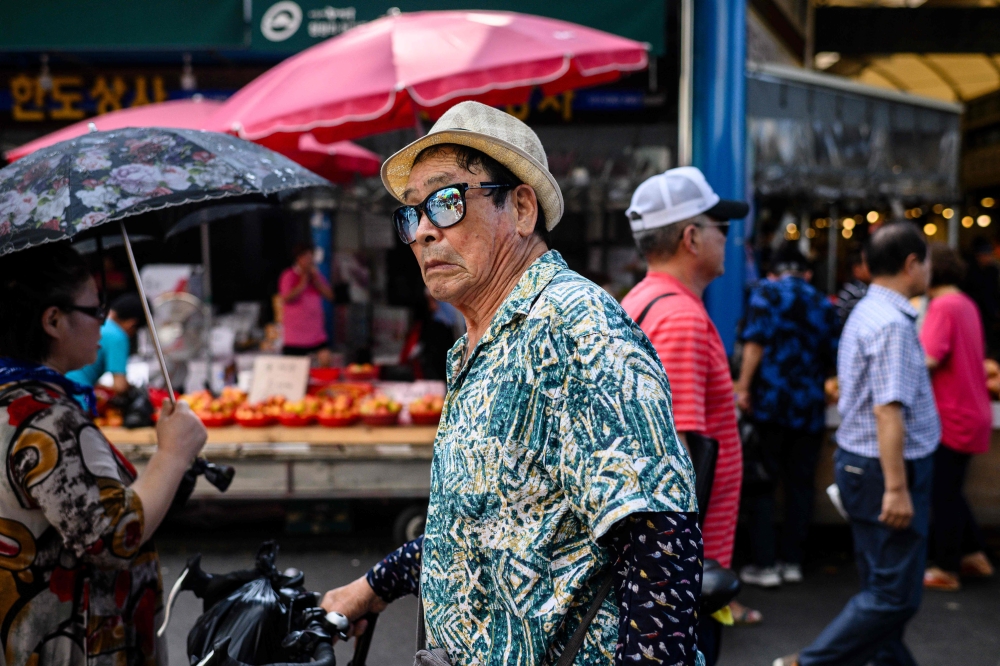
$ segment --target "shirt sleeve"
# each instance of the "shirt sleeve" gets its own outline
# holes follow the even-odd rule
[[[767,300],[762,288],[758,288],[754,291],[749,299],[746,318],[741,337],[742,340],[762,345],[766,345],[773,337],[774,329],[774,313],[775,309]]]
[[[568,356],[560,399],[553,402],[554,436],[545,446],[541,462],[563,491],[571,508],[588,528],[595,543],[613,525],[631,513],[643,511],[697,511],[694,489],[694,475],[688,455],[679,444],[672,418],[669,387],[663,371],[650,346],[637,336],[610,336],[591,334],[574,340]]]
[[[105,353],[106,365],[105,370],[113,374],[126,374],[128,358],[130,349],[128,336],[120,331],[102,338],[101,344],[105,349]]]
[[[708,374],[708,358],[705,352],[705,341],[709,332],[703,321],[691,315],[683,314],[666,317],[648,333],[670,382],[673,414],[677,432],[705,432],[707,428],[706,407],[706,389]]]
[[[410,594],[414,595],[418,594],[422,559],[423,534],[421,536],[405,544],[387,556],[367,573],[366,578],[368,583],[379,598],[388,603]]]
[[[944,362],[951,353],[951,342],[953,338],[953,322],[950,312],[940,306],[936,307],[933,300],[929,307],[922,327],[919,336],[926,354],[940,363]]]
[[[923,369],[924,359],[918,354],[914,354],[910,346],[918,344],[913,332],[903,322],[893,322],[881,329],[870,342],[868,352],[871,359],[871,380],[873,404],[879,406],[897,402],[909,407],[914,406],[917,389],[920,385],[919,374]],[[917,361],[921,364],[918,368]]]
[[[102,568],[127,569],[140,548],[144,526],[143,508],[139,496],[127,486],[119,462],[107,441],[80,408],[66,399],[48,402],[42,394],[21,397],[8,408],[21,415],[29,414],[7,456],[8,473],[22,506],[28,509],[39,509],[59,534],[66,548],[83,560]]]
[[[615,652],[615,666],[651,661],[655,663],[689,666],[703,664],[703,658],[697,648],[696,630],[702,583],[703,551],[702,536],[695,513],[664,513],[635,513],[614,527],[610,535],[611,558],[614,563],[614,587],[619,608],[619,636]]]

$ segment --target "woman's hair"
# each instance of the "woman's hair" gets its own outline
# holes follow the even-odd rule
[[[313,244],[309,242],[297,242],[292,249],[292,261],[296,262],[302,254],[313,253],[315,248]]]
[[[966,265],[957,252],[943,243],[935,243],[930,245],[931,269],[931,287],[950,286],[957,286],[963,282],[966,270]]]
[[[67,242],[46,244],[0,257],[0,356],[39,363],[49,357],[52,340],[42,327],[42,316],[45,310],[52,306],[66,307],[72,305],[75,296],[90,277],[90,272],[86,262]]]

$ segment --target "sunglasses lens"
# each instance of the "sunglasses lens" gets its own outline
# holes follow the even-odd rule
[[[459,188],[449,187],[438,191],[426,202],[426,212],[431,221],[439,228],[445,228],[455,225],[465,217],[465,201]]]
[[[396,210],[393,215],[393,219],[398,234],[403,242],[407,244],[412,244],[416,239],[416,234],[420,215],[416,208],[411,206],[404,206]]]

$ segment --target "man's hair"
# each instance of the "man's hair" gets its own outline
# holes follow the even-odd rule
[[[52,305],[67,309],[91,275],[85,260],[67,243],[54,243],[40,246],[0,257],[0,356],[41,364],[50,355],[52,340],[42,326],[42,314]]]
[[[141,299],[137,294],[131,293],[120,295],[111,303],[110,310],[114,312],[117,318],[122,321],[136,320],[140,322],[144,319],[144,312]]]
[[[413,162],[413,167],[427,159],[447,153],[453,154],[459,167],[475,174],[485,173],[487,182],[511,185],[511,189],[524,183],[500,162],[479,150],[459,144],[442,143],[430,146],[418,153]],[[539,201],[534,233],[548,245],[549,238],[544,211]],[[502,209],[506,204],[510,189],[497,189],[490,192],[489,196],[497,209]]]
[[[772,263],[774,273],[790,272],[803,272],[809,270],[810,267],[807,259],[798,248],[796,243],[792,242],[786,242],[781,245],[775,254]]]
[[[957,286],[964,280],[966,269],[965,263],[957,252],[943,243],[933,243],[930,247],[930,253],[932,269],[930,287]]]
[[[673,257],[678,251],[685,230],[690,226],[697,226],[697,222],[693,220],[686,220],[650,230],[643,231],[633,235],[639,252],[648,261],[652,259],[659,260],[667,260]]]
[[[292,248],[292,258],[293,262],[298,260],[301,255],[314,252],[315,246],[309,242],[297,242]]]
[[[876,231],[870,238],[865,249],[865,256],[872,277],[896,275],[903,270],[907,258],[912,254],[922,263],[927,257],[927,245],[919,230],[910,222],[901,221],[886,224]]]

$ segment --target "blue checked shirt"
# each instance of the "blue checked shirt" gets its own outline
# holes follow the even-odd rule
[[[879,451],[873,406],[897,402],[902,405],[905,428],[904,459],[910,460],[926,457],[934,452],[940,439],[940,423],[925,362],[925,353],[918,339],[915,323],[918,313],[901,293],[873,284],[849,315],[842,334],[838,359],[838,373],[840,392],[838,407],[842,420],[836,436],[838,446],[852,453],[869,458],[879,458]]]

